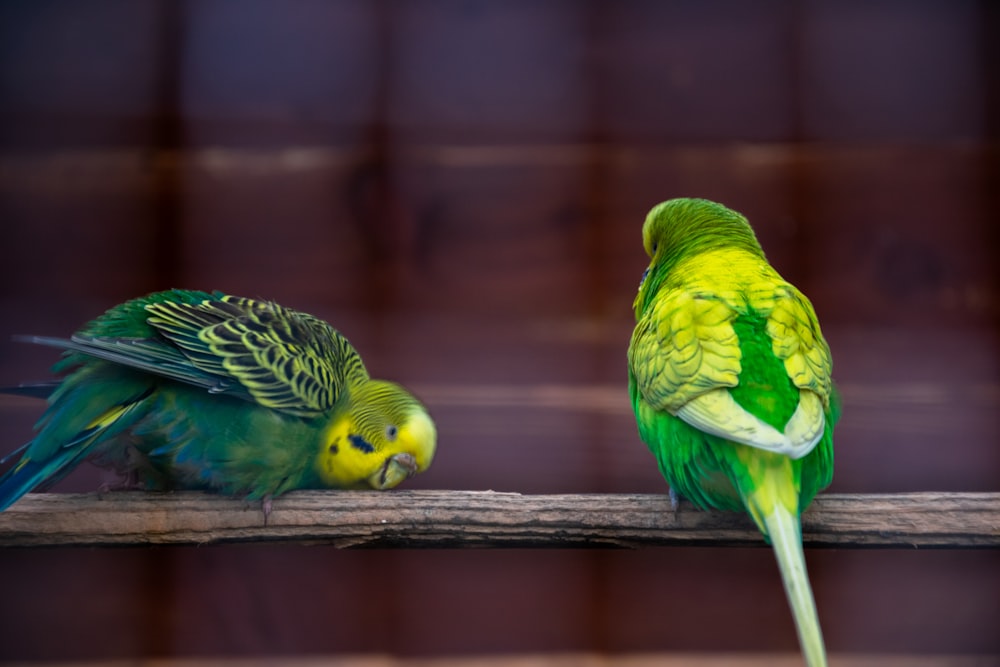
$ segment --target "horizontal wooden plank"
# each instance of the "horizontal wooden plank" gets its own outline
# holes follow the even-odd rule
[[[700,511],[683,501],[674,512],[666,495],[583,494],[533,495],[487,491],[413,491],[391,492],[297,492],[278,498],[268,522],[257,504],[194,492],[158,493],[124,492],[105,494],[30,494],[0,515],[0,546],[15,547],[78,545],[204,544],[230,542],[288,542],[356,547],[622,547],[700,545],[759,545],[763,542],[749,519],[740,513]],[[819,497],[803,517],[804,542],[811,546],[901,548],[1000,548],[1000,493],[929,493],[828,495]]]
[[[686,653],[650,653],[615,655],[590,653],[576,653],[412,658],[377,655],[322,656],[298,658],[286,656],[266,658],[154,658],[134,660],[112,660],[30,663],[36,667],[272,667],[279,664],[291,667],[690,667],[797,667],[803,663],[798,653]],[[832,667],[983,667],[997,664],[997,656],[976,655],[834,654],[828,659]]]

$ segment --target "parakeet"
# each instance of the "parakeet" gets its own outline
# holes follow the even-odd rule
[[[771,267],[746,217],[710,200],[681,198],[664,202],[651,209],[642,228],[643,247],[651,259],[634,302],[636,324],[628,350],[629,392],[641,438],[654,454],[671,491],[704,509],[746,510],[774,549],[807,664],[814,667],[826,664],[825,650],[802,550],[800,516],[818,492],[830,484],[833,470],[833,429],[841,409],[831,380],[832,358],[810,301]]]
[[[319,318],[269,302],[201,291],[173,290],[147,295],[113,307],[66,340],[36,337],[28,340],[66,350],[53,370],[62,380],[20,387],[20,393],[48,396],[48,406],[36,426],[36,437],[20,449],[21,458],[0,480],[0,511],[32,489],[54,483],[85,458],[125,474],[133,484],[152,489],[205,489],[262,501],[265,517],[270,511],[272,498],[291,490],[311,488],[391,488],[430,465],[436,450],[436,426],[422,404],[399,384],[371,379],[358,353],[343,335]]]

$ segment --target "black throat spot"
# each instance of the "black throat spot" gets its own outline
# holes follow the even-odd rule
[[[353,434],[347,436],[351,446],[365,453],[371,453],[375,451],[374,446],[364,439],[361,435]]]

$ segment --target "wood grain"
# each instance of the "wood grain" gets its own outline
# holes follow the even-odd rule
[[[161,493],[120,492],[99,496],[92,494],[30,494],[0,515],[0,547],[278,542],[334,545],[343,548],[360,547],[457,548],[480,547],[620,547],[700,545],[760,545],[764,543],[748,518],[740,513],[700,511],[683,501],[674,513],[666,496],[612,494],[525,495],[487,491],[295,492],[276,500],[267,524],[258,505],[195,492]],[[818,498],[802,518],[805,545],[845,548],[1000,548],[1000,493],[930,493],[825,495]]]

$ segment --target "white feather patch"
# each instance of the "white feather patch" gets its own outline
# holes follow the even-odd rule
[[[816,394],[807,390],[800,390],[800,398],[798,406],[782,432],[751,414],[736,402],[727,389],[719,388],[698,396],[681,407],[675,414],[685,422],[695,428],[731,441],[769,451],[786,455],[794,459],[800,458],[812,451],[823,435],[825,422],[821,402]]]

